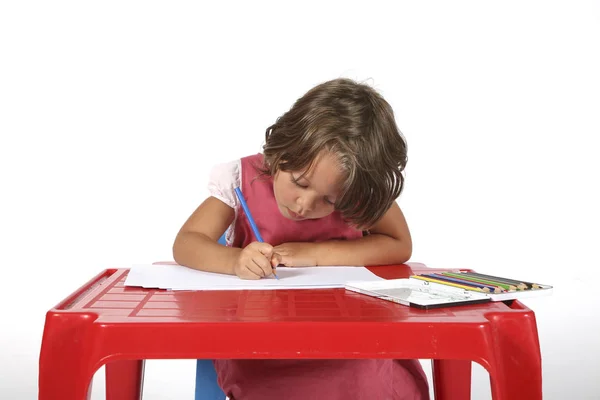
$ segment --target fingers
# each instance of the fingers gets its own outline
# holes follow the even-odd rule
[[[289,267],[293,267],[297,266],[294,261],[294,259],[292,256],[285,254],[279,254],[279,264],[282,266]]]
[[[271,258],[271,265],[274,269],[275,268],[279,265],[282,264],[282,257],[281,255],[277,253],[273,253],[272,257]]]
[[[273,252],[282,255],[284,255],[288,253],[285,246],[279,245],[274,247],[273,248]]]
[[[239,266],[236,270],[236,275],[241,278],[246,279],[260,279],[272,273],[272,269],[267,260],[262,254],[257,254],[255,259],[252,257],[241,260]],[[261,265],[261,261],[268,264],[268,272],[266,272],[264,267]]]
[[[274,251],[274,247],[267,243],[259,242],[254,242],[249,245],[250,246],[251,246],[262,254],[266,257],[270,258],[272,255]]]
[[[235,270],[237,276],[243,279],[258,279],[269,276],[273,274],[273,268],[271,264],[273,253],[273,247],[267,243],[255,242],[244,248],[239,258]]]
[[[261,255],[261,256],[253,259],[253,261],[256,267],[258,267],[260,276],[265,277],[273,274],[273,268],[270,262],[270,259],[266,258],[265,256]]]
[[[253,280],[257,280],[263,278],[246,267],[243,267],[238,270],[236,270],[236,274],[240,279]]]

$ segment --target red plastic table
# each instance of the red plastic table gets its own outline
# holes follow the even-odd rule
[[[365,358],[433,359],[433,382],[436,399],[470,399],[471,360],[480,364],[489,372],[493,399],[542,399],[540,350],[534,313],[518,301],[506,303],[501,302],[426,310],[419,310],[341,289],[240,291],[191,291],[181,292],[125,287],[124,282],[129,269],[106,269],[47,312],[39,362],[39,400],[88,400],[93,374],[106,363],[107,400],[141,399],[144,359],[291,358]],[[410,263],[405,265],[370,267],[371,271],[385,278],[402,278],[415,273],[436,271],[422,264]]]

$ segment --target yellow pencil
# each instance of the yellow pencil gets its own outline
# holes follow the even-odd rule
[[[424,277],[423,276],[413,275],[412,278],[414,278],[426,281],[452,286],[460,288],[467,290],[482,292],[486,293],[490,291],[487,288],[484,290],[480,288],[472,286],[468,286],[454,283],[435,279]]]

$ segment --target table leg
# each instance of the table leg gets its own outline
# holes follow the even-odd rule
[[[91,400],[91,395],[92,379],[82,372],[77,373],[75,368],[71,368],[80,363],[63,360],[57,370],[51,371],[52,368],[39,367],[38,394],[38,400],[54,400],[58,399],[65,400]],[[64,373],[64,371],[57,371],[62,367],[74,373]]]
[[[530,313],[525,316],[521,315],[499,314],[488,318],[494,323],[493,336],[494,348],[498,349],[493,356],[490,363],[491,368],[490,377],[492,396],[494,400],[513,400],[517,399],[542,400],[542,383],[541,356],[534,314]]]
[[[92,378],[94,374],[94,358],[90,349],[86,344],[90,342],[90,329],[93,319],[90,315],[82,314],[76,314],[64,315],[56,313],[47,313],[39,360],[38,393],[38,400],[90,400]]]
[[[142,400],[144,365],[144,360],[120,360],[107,363],[105,366],[106,384],[106,400]]]
[[[435,398],[437,400],[470,400],[471,388],[471,361],[465,360],[433,360],[433,379]]]

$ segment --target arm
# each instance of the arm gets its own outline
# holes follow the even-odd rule
[[[176,262],[181,265],[204,271],[236,275],[243,279],[258,279],[271,275],[273,271],[273,267],[279,263],[279,256],[273,254],[273,248],[270,244],[254,242],[242,249],[219,245],[218,240],[235,218],[235,213],[233,209],[215,197],[210,197],[198,207],[181,228],[175,240],[173,247],[173,255]]]
[[[234,274],[234,265],[242,249],[222,246],[217,241],[233,221],[235,214],[232,208],[214,197],[209,197],[199,206],[183,225],[176,237],[173,247],[174,260],[179,264],[203,271]]]
[[[343,241],[335,240],[317,243],[286,243],[275,247],[275,251],[282,256],[282,264],[291,266],[326,265],[354,265],[359,266],[372,265],[400,264],[409,260],[412,253],[412,240],[406,220],[399,206],[394,202],[388,211],[370,231],[370,235],[354,240]]]

